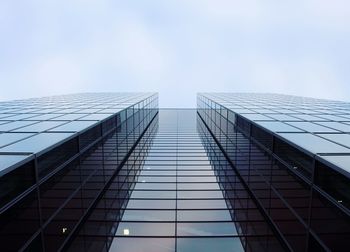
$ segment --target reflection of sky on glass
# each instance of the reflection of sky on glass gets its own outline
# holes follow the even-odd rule
[[[195,107],[195,92],[200,91],[262,92],[275,92],[336,99],[350,100],[349,70],[350,48],[350,2],[346,0],[288,0],[284,1],[232,0],[152,0],[148,1],[76,0],[64,1],[44,0],[19,1],[2,0],[0,4],[0,83],[1,87],[0,100],[86,91],[160,91],[160,107]]]

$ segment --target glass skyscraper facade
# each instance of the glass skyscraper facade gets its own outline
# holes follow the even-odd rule
[[[350,181],[350,103],[291,96],[270,94],[246,94],[204,93],[198,95],[198,105],[199,115],[243,184],[275,231],[291,251],[348,251],[350,232]]]
[[[128,158],[158,113],[157,94],[151,93],[116,94],[104,93],[97,94],[80,94],[4,102],[0,103],[0,240],[0,251],[56,251],[65,249],[66,244],[74,234],[76,229],[84,222],[87,216],[121,167],[128,166]]]
[[[198,109],[162,109],[158,107],[158,95],[154,93],[88,93],[4,102],[0,102],[0,251],[184,251],[347,251],[350,238],[350,187],[349,178],[350,156],[350,103],[272,94],[216,93],[200,93],[197,97]]]

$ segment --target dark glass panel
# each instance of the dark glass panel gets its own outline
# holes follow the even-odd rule
[[[62,206],[65,201],[81,186],[79,166],[77,162],[74,162],[61,170],[56,174],[40,186],[41,207],[41,211],[43,220],[47,220],[58,208]]]
[[[87,146],[98,139],[102,135],[101,128],[101,124],[98,125],[86,131],[79,136],[79,146],[80,150],[82,150]]]
[[[4,175],[0,177],[0,208],[12,200],[17,196],[23,192],[35,183],[34,160],[27,163]]]
[[[78,153],[78,145],[77,138],[74,138],[62,144],[37,158],[39,179],[43,178],[45,176],[62,164],[71,158],[76,154]]]
[[[102,133],[104,134],[109,131],[115,128],[116,126],[116,120],[114,116],[106,120],[102,123]]]
[[[330,202],[327,198],[322,195],[315,190],[313,190],[312,210],[311,217],[311,229],[326,246],[332,251],[348,251],[348,247],[350,238],[350,217],[341,210],[334,204]]]
[[[313,235],[314,234],[309,233],[308,250],[308,251],[323,252],[327,251],[327,249],[325,249],[321,243],[316,239],[315,238]]]
[[[38,192],[34,191],[18,202],[5,211],[0,214],[0,237],[1,251],[16,251],[20,249],[35,233],[39,231],[39,217],[37,197],[37,193]]]
[[[41,235],[41,233],[39,233],[34,239],[34,240],[30,242],[30,244],[23,249],[23,251],[28,252],[39,252],[43,251]]]
[[[274,153],[292,167],[296,172],[300,172],[303,175],[310,179],[311,179],[311,175],[313,170],[313,163],[312,158],[294,147],[288,144],[277,138],[275,138],[274,145]]]
[[[315,184],[321,188],[327,193],[335,199],[338,203],[343,205],[350,209],[350,179],[336,171],[322,163],[317,160],[315,171]]]
[[[249,136],[250,134],[250,127],[251,123],[242,117],[238,115],[236,115],[236,123],[237,127],[241,129],[245,134]]]
[[[267,149],[272,150],[273,144],[273,136],[269,133],[264,130],[253,124],[252,123],[251,130],[251,136],[261,144],[267,148]]]
[[[44,230],[45,248],[46,251],[56,251],[62,246],[64,241],[66,240],[68,236],[73,230],[77,224],[83,213],[82,210],[81,200],[78,196],[77,198],[72,198],[56,215],[47,225]]]

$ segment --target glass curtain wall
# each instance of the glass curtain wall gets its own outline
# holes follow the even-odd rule
[[[198,112],[202,121],[225,155],[258,206],[289,249],[293,251],[347,251],[347,246],[350,236],[350,213],[348,205],[348,194],[350,185],[347,173],[347,165],[350,149],[344,147],[348,134],[346,129],[346,109],[348,105],[345,103],[304,98],[274,95],[224,94],[199,94],[198,99]],[[327,116],[333,120],[339,120],[339,125],[343,125],[342,132],[331,128],[319,129],[316,121],[324,124],[328,121]],[[322,138],[326,133],[334,138],[341,135],[337,143]],[[340,114],[339,116],[326,114],[325,110]],[[315,123],[306,120],[316,120]]]

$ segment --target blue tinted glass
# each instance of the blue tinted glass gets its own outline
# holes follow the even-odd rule
[[[345,146],[350,148],[350,135],[346,134],[318,134],[318,136],[325,138],[340,144],[345,145]]]
[[[5,124],[10,122],[12,121],[2,121],[1,119],[0,124],[0,125],[3,124]]]
[[[231,216],[228,210],[179,210],[177,212],[177,220],[180,221],[232,221]]]
[[[9,131],[14,130],[18,128],[33,124],[39,122],[37,121],[15,121],[13,122],[12,122],[5,124],[0,125],[0,131]]]
[[[283,114],[269,114],[268,116],[277,120],[284,121],[301,121],[301,119],[295,118],[295,117]]]
[[[165,199],[159,200],[152,200],[154,199],[146,200],[140,200],[131,199],[128,203],[127,208],[134,209],[142,209],[146,208],[153,209],[151,208],[158,209],[174,209],[175,207],[175,200],[163,200]]]
[[[117,232],[116,235],[125,236],[174,236],[175,234],[175,223],[161,223],[139,222],[120,222],[118,226]],[[128,230],[126,235],[125,230]]]
[[[333,156],[322,156],[322,158],[329,162],[334,164],[344,170],[348,172],[349,174],[350,170],[350,156],[335,156],[331,155]]]
[[[53,119],[50,120],[76,120],[85,116],[86,115],[88,114],[66,114],[68,115],[64,115],[62,116],[56,117]]]
[[[318,117],[318,116],[309,115],[305,114],[293,114],[294,117],[304,120],[309,121],[326,121],[326,119]]]
[[[189,200],[177,200],[177,208],[180,209],[226,209],[227,207],[225,200],[221,199],[206,199],[204,200],[193,199]]]
[[[175,221],[175,211],[171,210],[134,210],[126,209],[123,215],[123,221]]]
[[[17,114],[12,114],[0,113],[0,118],[1,120],[5,120],[5,118],[16,115]]]
[[[243,248],[239,237],[235,237],[233,238],[178,238],[177,241],[177,247],[178,251],[185,252],[191,252],[195,251],[208,252],[216,251],[225,252],[241,252],[245,251]]]
[[[314,123],[308,122],[288,122],[288,124],[292,125],[306,131],[311,132],[317,133],[318,132],[334,132],[334,133],[338,132],[338,131],[322,126]]]
[[[1,152],[21,152],[36,153],[46,149],[46,148],[50,147],[63,140],[73,135],[73,133],[42,133],[28,138],[19,142],[12,144],[0,149]]]
[[[241,115],[250,120],[255,121],[265,120],[268,121],[272,121],[274,120],[266,116],[259,114],[241,114]]]
[[[56,127],[50,130],[50,131],[59,132],[79,132],[84,130],[97,123],[97,121],[73,121],[57,127]]]
[[[175,252],[175,239],[173,238],[133,238],[131,239],[127,237],[116,237],[118,238],[114,238],[110,247],[109,251],[128,252],[142,252],[149,251],[170,252]]]
[[[103,109],[97,112],[100,114],[100,113],[105,114],[114,114],[119,112],[123,109],[119,108],[111,108],[107,109]]]
[[[303,131],[287,124],[280,122],[259,122],[258,124],[269,130],[273,132],[303,132]]]
[[[24,119],[31,118],[34,116],[39,115],[37,114],[31,114],[27,113],[29,114],[18,114],[13,116],[7,117],[5,118],[8,120],[20,120]]]
[[[229,235],[237,235],[237,230],[236,230],[234,222],[220,222],[214,223],[216,222],[210,223],[211,222],[200,223],[196,223],[191,222],[187,223],[178,223],[177,226],[178,235],[183,236],[208,236]]]
[[[340,131],[349,133],[350,131],[350,125],[348,124],[336,122],[320,122],[319,124],[335,129]]]
[[[43,121],[32,125],[20,128],[16,130],[13,131],[17,132],[40,132],[45,131],[63,124],[67,122],[64,121]]]
[[[317,136],[311,134],[305,133],[279,133],[279,135],[301,147],[313,153],[350,153],[350,149],[341,146],[336,144]]]
[[[62,114],[40,114],[42,115],[37,115],[29,118],[25,120],[47,120],[58,117],[59,116],[64,115]]]
[[[2,147],[6,145],[10,144],[17,141],[28,137],[33,135],[33,133],[4,133],[0,134],[0,147]]]
[[[107,118],[111,116],[113,114],[92,114],[90,115],[85,116],[81,118],[79,119],[81,120],[102,120]]]
[[[321,114],[323,115],[317,115],[320,117],[330,120],[338,122],[346,121],[350,121],[350,119],[341,115],[337,116],[339,115],[335,116],[337,115],[327,115]]]
[[[4,169],[9,168],[9,167],[18,163],[22,161],[23,161],[29,157],[29,155],[0,155],[0,176],[1,176]],[[7,170],[6,173],[8,172]]]

